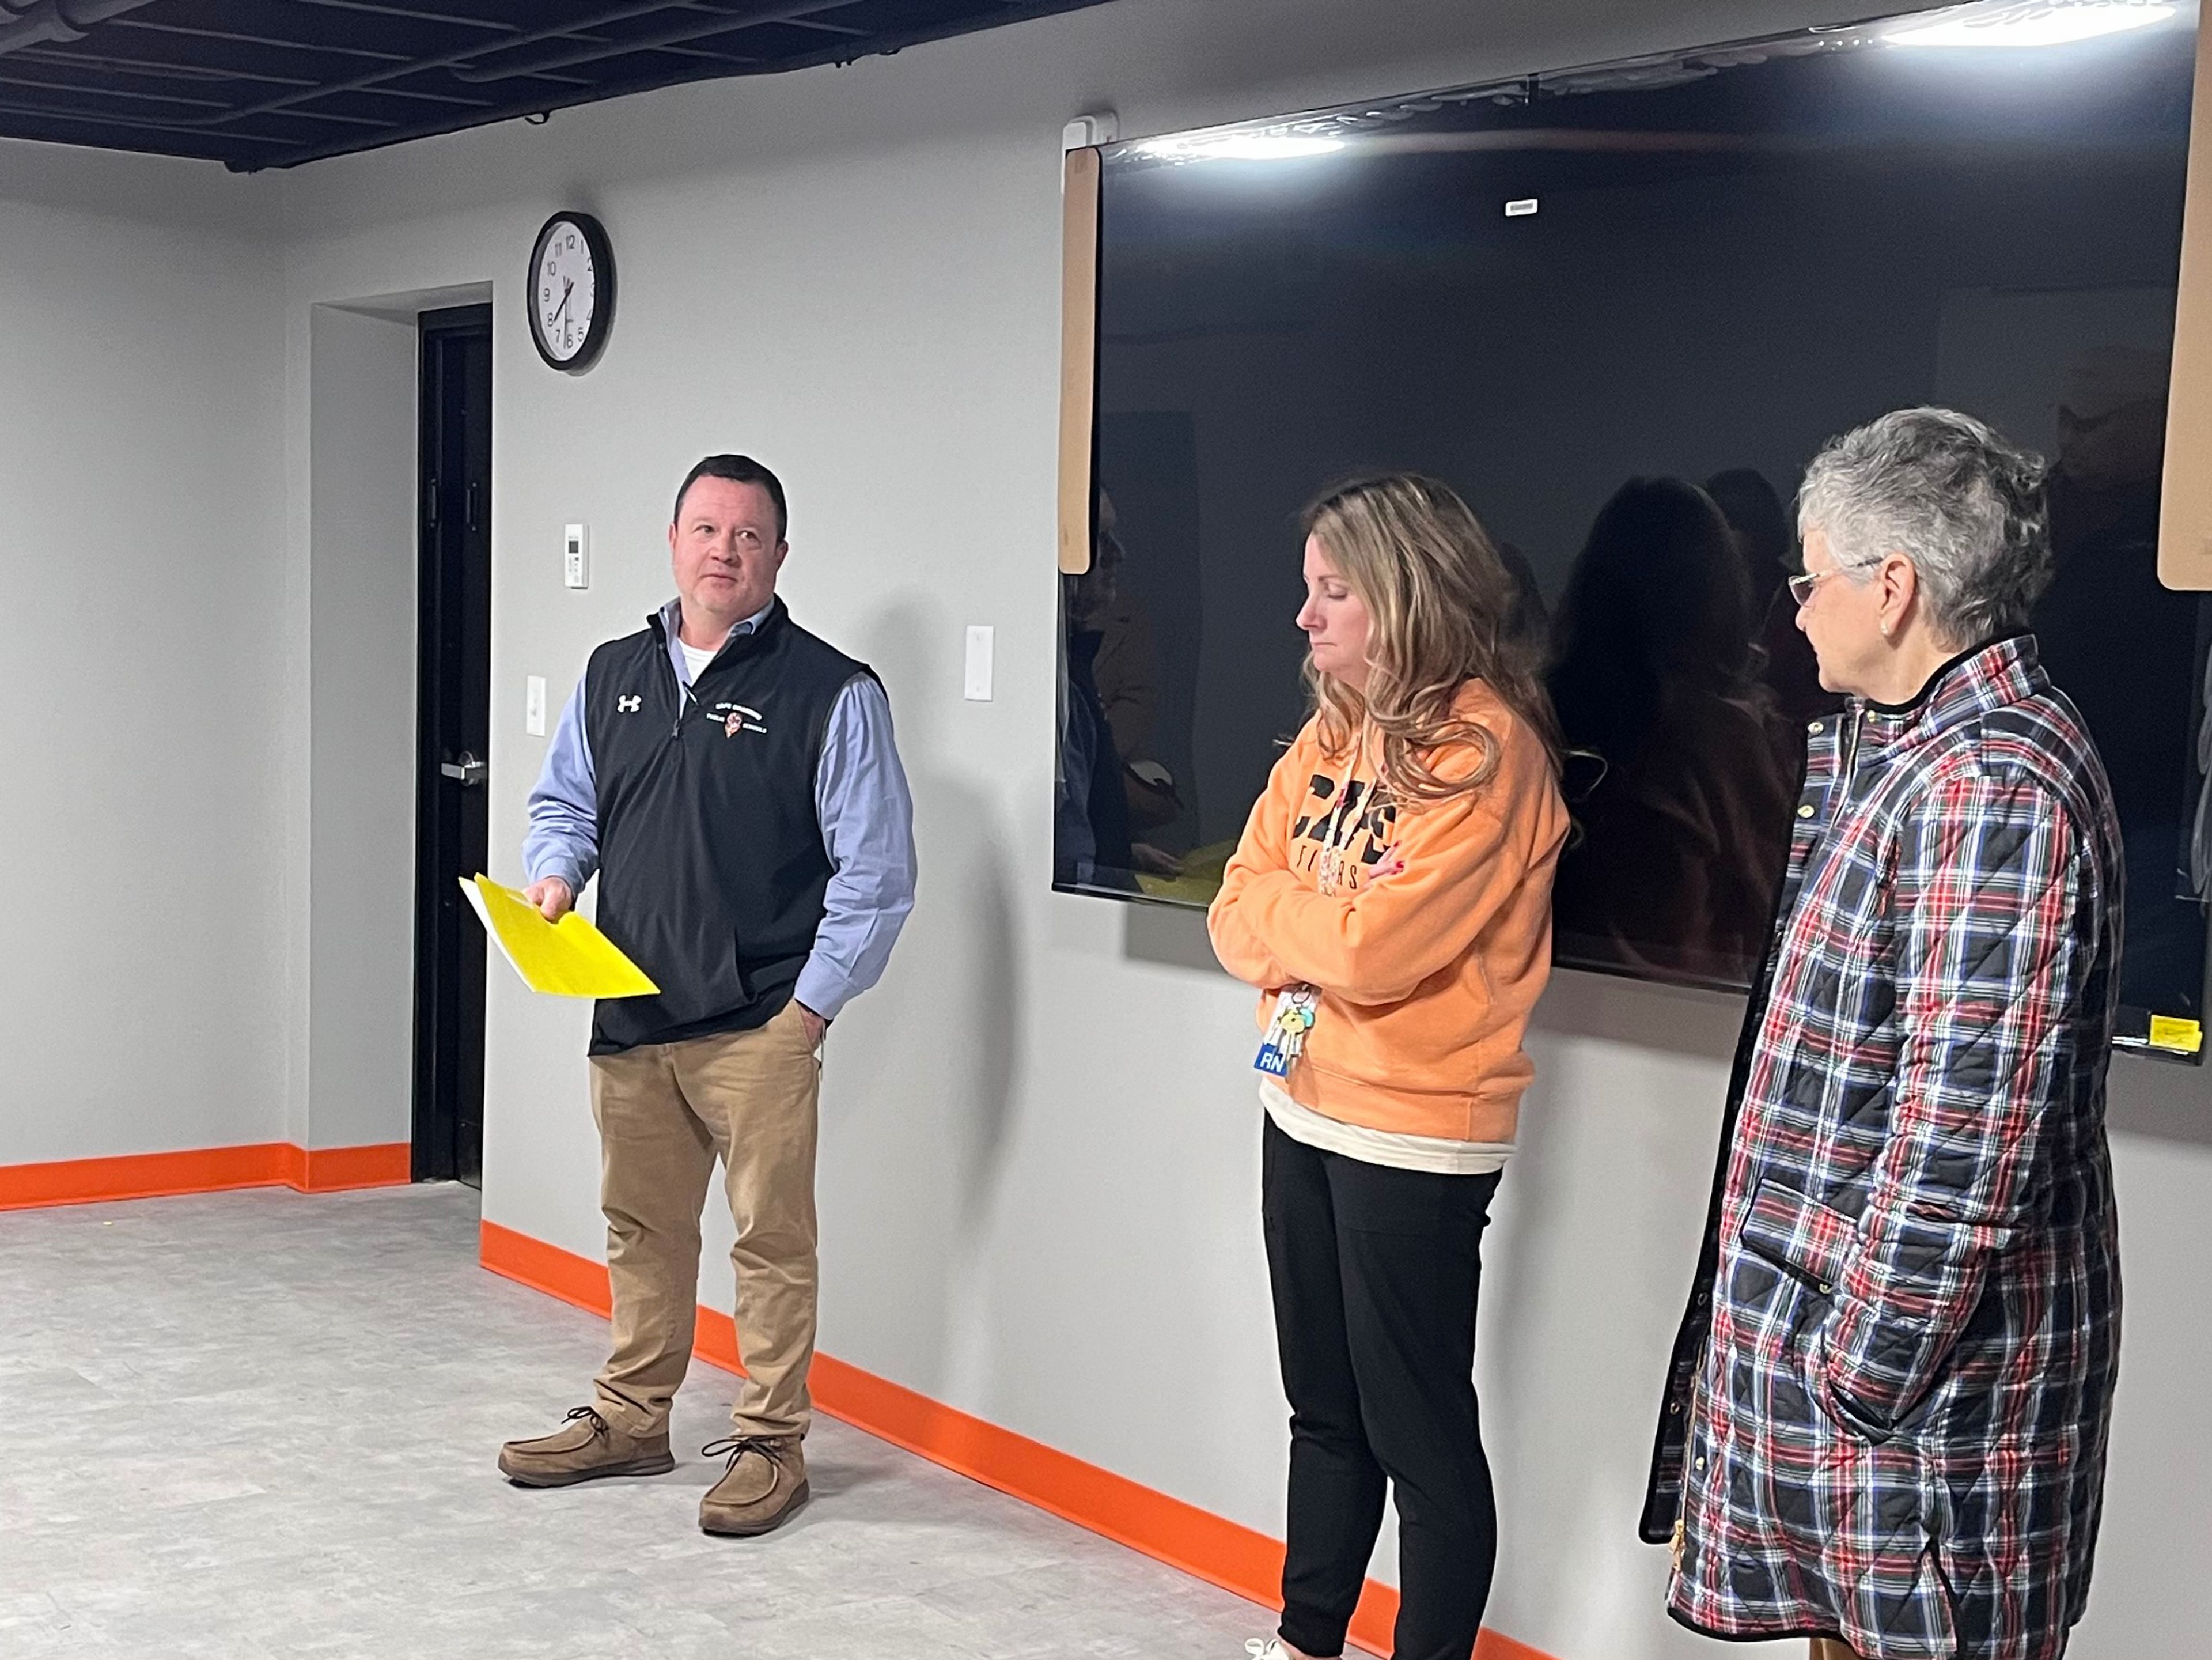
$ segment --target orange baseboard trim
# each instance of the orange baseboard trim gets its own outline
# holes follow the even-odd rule
[[[411,1150],[405,1143],[331,1149],[305,1149],[289,1143],[270,1143],[188,1151],[0,1166],[0,1211],[276,1186],[314,1193],[406,1183],[410,1178]]]
[[[480,1263],[487,1269],[604,1318],[611,1316],[611,1301],[608,1274],[605,1266],[488,1220],[480,1222]],[[743,1377],[732,1316],[702,1305],[696,1311],[694,1351],[696,1357]]]
[[[325,1193],[409,1183],[412,1175],[412,1147],[404,1142],[326,1149],[305,1149],[286,1143],[285,1184],[306,1193]]]
[[[870,1434],[1264,1606],[1277,1608],[1285,1548],[1279,1541],[824,1354],[817,1353],[810,1381],[819,1409]],[[604,1317],[611,1310],[605,1266],[487,1220],[480,1225],[480,1262],[495,1273]],[[1352,1642],[1376,1654],[1389,1654],[1399,1599],[1395,1589],[1370,1580],[1350,1630]],[[693,1352],[700,1359],[741,1375],[732,1317],[702,1306]],[[1542,1651],[1486,1628],[1474,1660],[1551,1660]]]

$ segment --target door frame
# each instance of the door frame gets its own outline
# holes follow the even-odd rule
[[[444,846],[444,804],[454,785],[441,773],[449,708],[465,696],[465,675],[451,676],[438,642],[447,618],[440,529],[456,515],[481,514],[485,584],[489,582],[490,484],[489,465],[478,494],[471,497],[441,476],[438,356],[443,344],[457,337],[491,338],[492,306],[480,303],[422,311],[418,317],[417,464],[416,528],[417,564],[416,854],[413,1056],[410,1116],[412,1177],[417,1181],[480,1179],[481,1146],[473,1160],[464,1156],[459,1091],[475,1090],[480,1129],[483,1086],[483,998],[472,999],[476,1025],[473,1069],[453,1046],[465,1037],[442,1014],[441,974],[483,973],[483,939],[471,919],[459,919],[459,958],[449,970],[440,958],[441,929],[450,929],[460,895],[445,888],[452,850]],[[487,598],[483,650],[488,689],[489,646]],[[446,1072],[457,1065],[466,1076],[448,1080]]]

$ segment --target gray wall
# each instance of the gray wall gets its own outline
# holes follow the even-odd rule
[[[284,575],[278,538],[283,481],[281,277],[275,244],[237,183],[201,168],[0,144],[0,860],[9,879],[0,930],[0,1042],[9,1074],[0,1091],[0,1164],[276,1140],[283,1132],[289,1061],[284,1022],[270,1019],[288,979],[281,856],[299,783],[282,753]]]
[[[343,1146],[407,1140],[411,1060],[416,669],[416,332],[412,322],[321,305],[310,313],[309,508],[309,951],[308,1122],[302,1145]]]
[[[408,1138],[412,939],[415,368],[412,325],[326,307],[287,319],[280,187],[181,162],[0,143],[0,288],[16,321],[0,342],[0,757],[17,790],[0,823],[0,856],[15,877],[0,961],[0,1036],[17,1068],[0,1102],[0,1165],[286,1140],[324,1149]]]

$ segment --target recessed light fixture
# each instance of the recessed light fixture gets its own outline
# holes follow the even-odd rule
[[[1142,154],[1163,159],[1179,161],[1237,160],[1262,161],[1303,159],[1331,153],[1345,149],[1345,140],[1322,134],[1278,131],[1189,134],[1146,140],[1134,147]]]
[[[1915,46],[2030,47],[2063,45],[2155,24],[2174,16],[2179,8],[2162,0],[2018,0],[2014,3],[1960,7],[1892,28],[1883,37],[1891,43]]]

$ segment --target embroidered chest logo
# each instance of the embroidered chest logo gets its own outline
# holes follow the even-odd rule
[[[638,712],[641,707],[641,696],[635,695],[623,695],[617,697],[617,703],[618,713],[628,714]]]
[[[714,706],[713,714],[720,716],[725,738],[734,738],[743,732],[765,734],[768,731],[762,712],[746,706],[730,702],[720,702]]]

